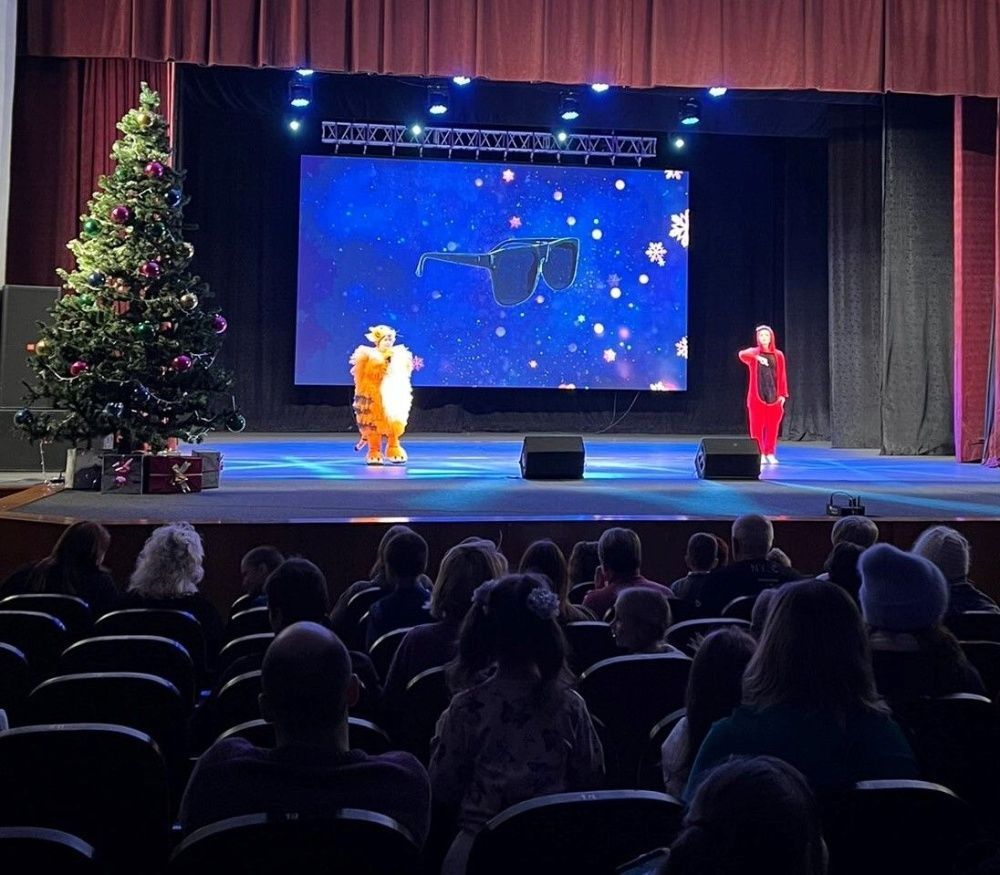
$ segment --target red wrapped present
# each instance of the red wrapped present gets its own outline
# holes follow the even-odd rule
[[[192,456],[170,455],[155,455],[146,457],[146,480],[145,491],[149,494],[171,494],[200,492],[202,488],[202,459]]]

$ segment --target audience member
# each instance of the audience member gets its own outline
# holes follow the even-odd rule
[[[181,522],[158,527],[147,539],[137,559],[126,594],[118,601],[118,608],[158,608],[180,610],[191,614],[201,623],[206,645],[206,657],[211,665],[220,649],[223,635],[223,623],[214,605],[199,592],[198,586],[204,575],[203,563],[204,553],[201,537],[190,524]]]
[[[110,610],[119,593],[109,572],[102,564],[110,542],[110,533],[98,523],[82,521],[71,525],[63,531],[48,557],[36,562],[23,565],[13,571],[0,587],[0,596],[30,593],[66,594],[79,597],[90,606],[94,619]]]
[[[369,649],[379,637],[392,630],[410,627],[430,622],[431,618],[428,606],[430,591],[424,585],[428,559],[428,549],[426,541],[413,531],[398,533],[387,542],[384,552],[383,574],[389,592],[370,606],[367,630],[366,645]]]
[[[598,787],[603,777],[603,753],[583,699],[566,685],[565,641],[557,620],[559,603],[544,577],[521,573],[483,584],[475,591],[474,602],[463,624],[458,657],[464,675],[470,676],[496,665],[496,672],[485,681],[457,695],[438,722],[429,768],[435,804],[457,811],[459,833],[444,863],[443,873],[462,872],[472,837],[489,819],[508,806],[539,795]]]
[[[524,552],[518,569],[520,573],[538,573],[548,578],[559,600],[561,622],[587,621],[594,619],[589,611],[568,601],[569,581],[567,562],[561,550],[553,541],[546,539],[533,542]]]
[[[730,561],[730,547],[727,541],[721,536],[713,533],[712,536],[716,542],[718,559],[717,568],[724,568],[728,566]]]
[[[760,591],[754,602],[751,615],[751,623],[750,634],[756,641],[760,641],[769,616],[774,597],[779,591],[776,587]]]
[[[912,552],[933,562],[942,572],[949,587],[949,600],[946,616],[971,611],[984,611],[1000,613],[1000,606],[977,588],[968,578],[970,563],[970,549],[968,540],[955,529],[941,525],[926,529],[918,538],[912,548]]]
[[[250,598],[246,608],[263,606],[267,604],[264,585],[268,577],[284,560],[282,554],[272,546],[258,546],[248,551],[241,560],[240,569],[242,580],[243,593]]]
[[[727,603],[740,596],[755,596],[763,590],[803,577],[799,572],[766,558],[773,545],[773,526],[768,518],[755,514],[739,516],[734,522],[732,528],[733,560],[728,567],[719,569],[692,585],[686,599],[692,602],[699,613],[704,616],[719,616]]]
[[[685,704],[686,714],[675,726],[661,747],[661,761],[666,792],[678,798],[683,794],[696,754],[714,722],[729,716],[741,704],[743,674],[758,645],[752,637],[738,628],[733,627],[716,630],[705,637],[695,655],[688,681]]]
[[[831,544],[834,548],[839,543],[852,543],[866,549],[876,543],[880,534],[876,523],[868,517],[861,515],[851,515],[842,517],[835,522],[831,530]]]
[[[321,816],[346,807],[376,811],[400,821],[421,844],[428,833],[430,803],[429,780],[423,767],[411,754],[396,752],[373,756],[348,748],[348,709],[357,698],[358,688],[346,649],[333,633],[316,623],[296,623],[282,631],[267,650],[262,669],[261,713],[275,724],[277,746],[273,749],[258,748],[242,738],[219,740],[198,760],[182,799],[179,818],[185,833],[229,817],[262,812],[293,812],[305,816]]]
[[[571,587],[581,583],[589,583],[594,581],[596,572],[600,564],[597,541],[579,541],[574,544],[568,560],[568,571],[569,583]]]
[[[743,678],[743,705],[729,717],[714,723],[695,758],[685,795],[690,801],[708,769],[730,756],[766,754],[783,759],[801,771],[817,792],[839,789],[861,780],[917,778],[917,768],[911,748],[876,692],[867,637],[858,609],[839,587],[811,580],[784,585],[774,598],[762,638]]]
[[[948,585],[938,567],[922,556],[902,551],[890,544],[877,544],[862,554],[859,564],[862,581],[859,593],[861,607],[867,624],[881,694],[890,699],[906,699],[924,696],[941,696],[956,693],[986,694],[978,673],[965,656],[957,640],[942,624],[948,602]],[[909,655],[913,669],[900,671],[900,655]],[[890,674],[888,666],[889,658],[894,663]],[[882,658],[882,654],[896,654],[892,657]]]
[[[714,536],[708,533],[699,532],[694,534],[689,538],[685,555],[685,562],[689,571],[687,575],[673,582],[670,587],[673,597],[682,599],[688,596],[695,582],[707,577],[719,564],[719,553],[718,542]]]
[[[492,542],[479,540],[456,545],[447,552],[442,560],[430,599],[430,615],[436,622],[416,626],[405,635],[396,652],[386,679],[384,696],[387,709],[393,712],[409,680],[423,671],[449,663],[457,654],[459,632],[464,618],[472,604],[472,595],[476,588],[485,581],[498,578],[507,572],[507,561],[496,549]]]
[[[719,766],[708,775],[695,794],[680,833],[671,846],[669,857],[661,872],[665,875],[741,875],[766,872],[770,875],[823,875],[827,870],[827,852],[823,837],[819,807],[803,775],[786,762],[768,755],[736,759]]]
[[[621,591],[615,603],[615,616],[611,626],[618,648],[633,654],[649,654],[680,651],[665,642],[666,633],[672,621],[669,600],[664,594],[654,589],[642,587],[632,587]]]
[[[773,547],[767,552],[766,559],[771,562],[774,562],[787,568],[792,568],[793,566],[790,558],[785,551],[777,547]]]
[[[637,586],[657,589],[669,598],[670,590],[661,584],[647,579],[641,575],[641,544],[638,536],[633,530],[625,528],[611,528],[603,532],[598,542],[600,565],[595,575],[595,589],[587,594],[583,605],[601,619],[614,605],[619,593],[626,588]]]
[[[858,566],[861,556],[866,549],[855,543],[848,541],[841,541],[834,546],[824,565],[824,578],[845,590],[858,605],[859,601],[859,591],[861,583],[861,578]]]

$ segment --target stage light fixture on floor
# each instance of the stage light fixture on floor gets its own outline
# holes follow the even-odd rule
[[[591,89],[596,93],[604,93],[608,91],[610,87],[609,84],[600,82],[591,84]]]
[[[559,108],[559,115],[562,120],[567,121],[573,121],[579,118],[579,105],[575,97],[567,94],[562,96]]]
[[[695,98],[687,98],[681,101],[678,117],[680,124],[687,126],[697,125],[700,121],[700,115],[701,109],[700,104]]]
[[[297,68],[295,72],[298,75],[302,77],[309,77],[313,75],[315,71],[310,68]]]
[[[469,85],[472,81],[470,77],[463,75],[458,75],[451,78],[455,85],[462,87]]]
[[[312,100],[312,87],[311,83],[303,81],[291,81],[289,84],[289,102],[291,106],[298,108],[308,107]]]
[[[442,88],[431,88],[428,93],[427,110],[429,114],[438,116],[443,115],[448,112],[448,94],[446,89]]]
[[[723,86],[716,86],[708,88],[708,93],[711,97],[716,98],[723,96],[727,93],[728,89]]]

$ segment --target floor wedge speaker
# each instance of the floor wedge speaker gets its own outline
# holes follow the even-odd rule
[[[760,475],[760,451],[756,440],[751,438],[706,437],[701,439],[695,458],[695,467],[698,477],[702,479],[732,479],[757,480]]]
[[[26,390],[24,382],[34,383],[34,376],[27,363],[28,355],[25,345],[36,340],[39,333],[37,322],[49,322],[48,309],[55,304],[60,290],[55,287],[21,286],[8,285],[0,289],[0,407],[10,408],[19,407]]]
[[[585,451],[582,436],[549,436],[537,435],[524,437],[520,460],[521,475],[525,479],[582,479],[585,461]]]

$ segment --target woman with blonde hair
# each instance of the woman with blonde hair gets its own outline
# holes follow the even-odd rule
[[[199,592],[199,585],[204,575],[203,563],[204,551],[200,535],[189,523],[181,522],[158,527],[147,539],[137,559],[126,593],[119,603],[118,608],[158,608],[184,611],[193,615],[202,626],[206,644],[206,655],[211,663],[221,646],[223,633],[222,620],[214,605]]]

